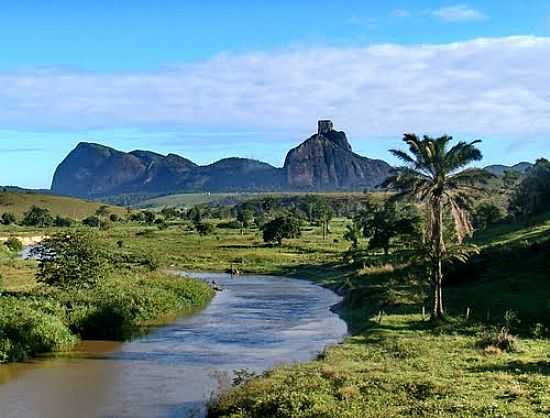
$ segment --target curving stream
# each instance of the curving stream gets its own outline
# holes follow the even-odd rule
[[[93,342],[84,341],[74,352],[60,356],[50,356],[27,363],[0,366],[0,418],[172,418],[204,416],[205,403],[221,384],[227,384],[233,370],[244,369],[260,372],[280,364],[311,360],[327,346],[341,341],[347,331],[346,324],[329,309],[341,299],[333,292],[302,280],[264,276],[248,276],[232,279],[228,274],[188,274],[209,281],[213,280],[224,288],[204,310],[157,329],[145,337],[127,343]]]

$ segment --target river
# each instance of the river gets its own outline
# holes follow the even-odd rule
[[[226,274],[202,273],[189,275],[216,283],[224,288],[204,310],[154,330],[146,336],[126,343],[84,341],[71,353],[42,357],[27,363],[0,365],[0,418],[176,418],[205,416],[205,403],[220,386],[227,386],[233,371],[243,369],[256,372],[264,371],[278,365],[311,360],[327,346],[341,341],[347,333],[346,324],[329,308],[340,301],[340,297],[328,290],[306,281],[287,278],[251,275],[233,278]]]

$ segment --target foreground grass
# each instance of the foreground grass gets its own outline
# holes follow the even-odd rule
[[[548,416],[550,409],[550,365],[548,359],[550,340],[522,340],[521,345],[522,352],[497,355],[487,354],[477,346],[476,328],[455,323],[453,330],[433,328],[418,315],[403,315],[384,316],[381,323],[372,324],[367,331],[350,337],[342,344],[329,349],[319,360],[306,364],[279,368],[260,378],[253,379],[231,392],[221,396],[216,405],[211,408],[210,417],[400,417],[406,416],[439,417],[525,417]]]

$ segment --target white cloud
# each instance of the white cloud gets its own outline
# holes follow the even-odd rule
[[[0,125],[5,128],[28,129],[137,127],[188,128],[207,128],[211,130],[283,131],[304,134],[310,133],[319,118],[332,118],[339,129],[349,131],[353,137],[400,136],[403,132],[469,134],[477,136],[500,135],[532,135],[550,132],[550,74],[547,70],[547,58],[550,54],[550,38],[532,37],[491,38],[441,45],[404,46],[391,44],[375,45],[363,48],[323,48],[240,55],[229,54],[167,70],[149,73],[103,74],[81,72],[45,71],[0,74]]]
[[[402,18],[409,17],[413,14],[412,13],[410,10],[404,9],[395,9],[391,11],[390,15],[393,17]]]
[[[451,22],[461,22],[482,21],[487,19],[486,15],[480,11],[463,4],[445,7],[432,11],[431,14],[435,17],[441,20]]]

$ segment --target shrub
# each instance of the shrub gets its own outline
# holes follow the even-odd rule
[[[194,225],[199,235],[204,236],[213,234],[215,232],[215,228],[213,224],[208,222],[200,222]]]
[[[148,224],[152,224],[154,223],[156,218],[156,214],[154,212],[147,210],[145,211],[143,211],[144,222]]]
[[[478,343],[479,346],[487,353],[511,352],[515,352],[519,351],[518,346],[517,338],[511,334],[509,330],[505,327],[498,329],[498,328],[487,331],[482,335]]]
[[[44,208],[40,208],[33,205],[30,210],[25,213],[22,221],[22,225],[27,226],[47,227],[54,225],[54,219],[51,215],[48,209]]]
[[[69,218],[65,218],[57,215],[54,221],[54,226],[59,227],[70,227],[72,226],[74,222],[73,220]]]
[[[3,212],[1,219],[1,223],[4,225],[8,225],[15,224],[17,219],[16,218],[14,214],[10,212],[5,212],[4,214]]]
[[[70,234],[58,234],[41,242],[37,247],[33,248],[32,252],[39,260],[37,279],[49,285],[64,287],[93,287],[106,277],[110,269],[110,258],[104,249],[105,243],[101,242],[97,234],[80,231],[76,231]]]
[[[70,347],[75,341],[75,337],[71,335],[70,331],[67,326],[63,323],[64,315],[58,311],[62,309],[52,301],[45,303],[52,306],[46,306],[47,310],[58,312],[57,316],[52,313],[40,310],[35,302],[17,298],[4,296],[0,300],[0,362],[20,361],[35,354],[60,350]]]
[[[15,252],[19,252],[23,250],[23,245],[21,241],[18,238],[11,236],[4,243],[4,244],[10,251]]]
[[[85,225],[94,228],[99,228],[100,224],[100,219],[96,216],[91,216],[86,218],[81,222]]]
[[[111,222],[115,223],[120,221],[120,217],[116,214],[114,214],[114,213],[110,215],[109,218]]]

